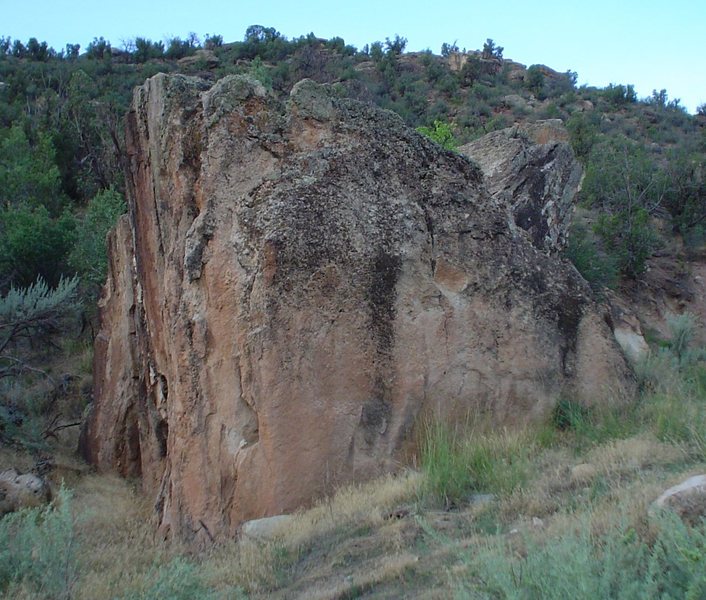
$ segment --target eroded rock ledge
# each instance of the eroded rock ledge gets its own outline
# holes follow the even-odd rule
[[[561,393],[590,404],[625,385],[627,369],[604,318],[590,299],[590,291],[572,267],[542,253],[524,236],[512,232],[505,207],[485,189],[479,169],[464,156],[448,153],[406,127],[396,115],[334,96],[328,88],[306,81],[298,83],[285,106],[268,96],[260,84],[243,76],[229,77],[214,85],[182,76],[157,75],[136,90],[128,124],[130,211],[110,237],[110,273],[101,303],[101,328],[95,351],[95,403],[83,440],[84,454],[100,468],[141,476],[146,490],[153,495],[161,526],[182,539],[209,539],[233,533],[241,521],[294,510],[348,481],[367,479],[398,468],[419,415],[433,412],[453,420],[483,413],[499,422],[520,423],[547,415]]]

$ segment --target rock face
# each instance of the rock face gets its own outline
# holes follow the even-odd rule
[[[501,423],[521,423],[548,415],[561,392],[589,404],[626,384],[627,369],[609,328],[574,269],[540,252],[524,236],[512,232],[504,207],[485,190],[479,170],[463,156],[447,152],[406,127],[394,114],[335,96],[326,88],[305,80],[296,85],[286,106],[269,97],[259,83],[243,77],[227,77],[211,87],[196,78],[156,75],[136,91],[128,122],[130,212],[110,237],[110,272],[101,303],[101,328],[95,349],[95,403],[83,439],[83,451],[97,467],[142,477],[145,489],[154,496],[162,528],[183,539],[208,539],[235,532],[240,522],[291,511],[349,481],[367,479],[400,467],[418,417],[432,413],[451,419],[483,414]]]
[[[47,482],[40,477],[31,473],[20,474],[16,469],[12,468],[0,473],[0,517],[8,513],[27,508],[37,507],[49,502],[51,498],[51,490]]]
[[[460,148],[460,152],[477,162],[483,171],[489,191],[498,201],[507,205],[516,225],[527,232],[536,247],[551,253],[560,251],[566,243],[577,191],[582,177],[582,168],[575,158],[568,141],[568,133],[559,119],[555,119],[509,128],[491,133]]]

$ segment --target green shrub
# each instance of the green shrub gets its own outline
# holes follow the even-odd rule
[[[605,246],[621,273],[630,278],[636,278],[645,271],[647,260],[660,245],[660,239],[653,227],[648,211],[643,208],[628,208],[619,210],[616,214],[606,214],[600,215],[594,227],[594,231],[602,238]]]
[[[684,361],[688,354],[689,349],[695,335],[696,323],[694,315],[688,312],[679,315],[671,314],[667,316],[667,324],[670,330],[671,336],[670,345],[673,352],[680,364]]]
[[[67,210],[57,219],[52,218],[45,206],[35,207],[21,206],[0,209],[0,290],[11,284],[25,286],[32,284],[39,276],[52,285],[57,284],[62,275],[66,275],[66,261],[74,239],[75,219]]]
[[[166,564],[153,567],[148,575],[144,577],[145,581],[152,582],[143,589],[133,591],[121,597],[124,600],[151,600],[156,599],[185,600],[200,599],[205,600],[214,599],[218,597],[214,591],[210,590],[197,564],[182,557],[178,557]]]
[[[618,267],[624,276],[637,278],[646,269],[646,261],[661,242],[652,223],[652,217],[658,210],[668,183],[666,176],[643,147],[622,137],[615,137],[595,146],[591,152],[581,193],[582,201],[600,214],[593,231],[600,237],[607,252],[615,258]]]
[[[635,530],[623,523],[609,529],[607,533],[597,536],[591,534],[590,524],[587,520],[576,530],[569,530],[559,537],[542,543],[528,536],[524,540],[524,551],[517,554],[509,542],[492,539],[464,557],[466,576],[459,582],[457,598],[476,598],[546,600],[572,598],[578,600],[610,599],[641,600],[648,598],[704,598],[706,594],[706,520],[693,529],[683,524],[675,514],[667,513],[657,517],[658,534],[653,545],[639,538]]]
[[[461,452],[461,441],[456,431],[436,420],[424,424],[423,437],[420,457],[422,469],[425,474],[425,492],[434,499],[442,502],[449,507],[463,500],[471,490],[472,483],[468,469]]]
[[[598,126],[595,114],[575,113],[566,123],[569,134],[570,143],[575,154],[578,160],[584,164],[588,161],[592,149],[597,139]]]
[[[595,290],[600,290],[605,287],[612,289],[618,284],[618,268],[615,257],[606,254],[598,244],[596,240],[585,227],[576,226],[571,229],[567,246],[564,251],[564,256],[569,259],[582,276],[591,286]]]
[[[417,131],[429,138],[447,150],[454,151],[457,149],[458,145],[454,135],[450,124],[436,119],[431,127],[422,126],[417,128]]]
[[[0,522],[0,590],[8,597],[19,594],[20,590],[34,598],[45,598],[54,600],[71,598],[73,589],[78,577],[79,570],[75,521],[73,514],[71,494],[62,488],[55,503],[50,506],[22,511],[5,516]]]
[[[122,195],[111,188],[101,192],[90,201],[83,217],[79,220],[76,230],[76,241],[69,257],[69,265],[76,270],[84,287],[88,288],[91,296],[95,297],[106,279],[108,259],[107,255],[106,238],[109,231],[115,224],[120,215],[125,212],[126,206]]]

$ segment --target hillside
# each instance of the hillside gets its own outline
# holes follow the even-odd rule
[[[241,42],[225,43],[220,36],[158,42],[138,38],[118,49],[99,37],[82,53],[74,44],[59,53],[37,41],[0,40],[0,469],[1,512],[15,510],[9,467],[48,478],[56,503],[5,516],[0,522],[0,590],[7,598],[368,597],[567,597],[704,597],[704,534],[701,498],[675,515],[652,506],[661,491],[705,470],[706,114],[690,115],[663,90],[639,100],[630,84],[577,88],[575,73],[511,61],[491,39],[471,53],[445,43],[440,52],[407,52],[400,36],[357,50],[338,38],[285,38],[271,28],[251,26]],[[102,473],[116,469],[127,481],[93,471],[76,454],[77,445]],[[294,512],[261,524],[248,519]]]

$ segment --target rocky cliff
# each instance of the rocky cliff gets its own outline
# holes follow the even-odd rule
[[[499,422],[520,423],[546,416],[562,393],[589,404],[609,397],[626,383],[626,366],[604,317],[591,300],[588,288],[572,267],[546,255],[510,225],[502,202],[488,193],[479,169],[465,157],[445,151],[408,128],[393,114],[335,96],[329,89],[305,80],[296,86],[285,106],[269,96],[257,81],[231,76],[212,86],[188,77],[158,75],[136,90],[128,122],[130,212],[110,237],[110,273],[101,302],[101,327],[95,350],[95,402],[83,440],[84,453],[100,468],[142,477],[145,489],[153,496],[162,528],[183,539],[210,538],[233,533],[242,520],[291,511],[351,480],[366,479],[398,468],[416,421],[425,413],[451,419],[483,414]]]

